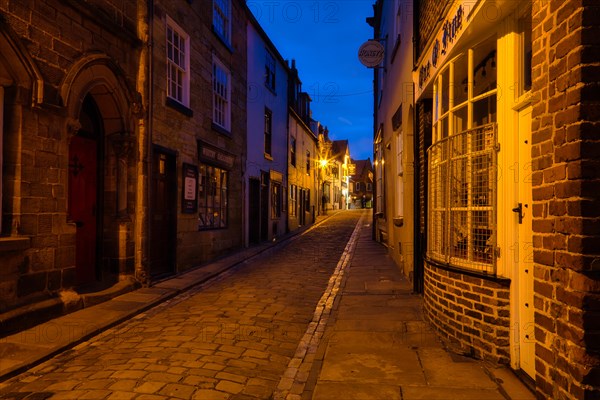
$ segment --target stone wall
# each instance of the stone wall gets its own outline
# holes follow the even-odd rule
[[[579,0],[533,0],[533,121],[532,128],[534,261],[535,265],[536,381],[539,398],[568,399],[600,399],[600,212],[600,134],[600,88],[598,81],[600,65],[600,5],[597,1]]]
[[[0,311],[55,295],[58,290],[72,287],[75,282],[75,226],[67,219],[67,185],[68,143],[71,133],[61,88],[76,63],[92,53],[109,55],[123,82],[133,88],[137,72],[136,53],[140,45],[136,32],[137,8],[128,0],[98,1],[83,4],[77,1],[40,0],[0,2],[2,41],[1,62],[20,78],[5,88],[3,172],[2,236],[0,240],[0,263],[3,267],[0,280]],[[10,243],[20,241],[16,249]]]

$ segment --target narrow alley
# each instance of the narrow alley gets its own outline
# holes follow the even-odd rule
[[[0,399],[157,399],[172,398],[195,399],[404,399],[530,399],[534,398],[508,370],[500,368],[486,369],[482,363],[444,351],[436,336],[422,319],[422,298],[414,294],[381,245],[371,240],[371,210],[352,210],[333,214],[317,225],[274,246],[269,250],[188,291],[134,317],[0,384]]]

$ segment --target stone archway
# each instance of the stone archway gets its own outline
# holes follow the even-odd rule
[[[135,142],[133,109],[136,105],[135,96],[119,68],[106,55],[94,54],[79,60],[67,75],[61,87],[61,98],[67,110],[67,151],[69,155],[68,176],[69,203],[67,207],[76,230],[76,271],[84,271],[79,283],[92,283],[92,288],[103,288],[134,274],[134,252],[133,233],[134,219],[133,206],[129,207],[135,197],[134,186],[127,183],[135,178],[135,168],[131,150]],[[75,191],[78,179],[73,172],[78,172],[75,158],[78,152],[85,157],[90,169],[97,168],[95,179],[89,179],[94,188],[85,188],[86,194]],[[95,226],[87,231],[71,212],[79,207],[79,202],[85,203],[90,223]],[[94,262],[93,275],[88,269],[85,273],[85,263]],[[84,242],[91,239],[95,242],[86,246]]]

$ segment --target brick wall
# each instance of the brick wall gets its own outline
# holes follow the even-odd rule
[[[431,39],[438,22],[441,16],[445,15],[446,9],[452,5],[453,0],[420,0],[417,5],[418,25],[418,29],[417,38],[418,42],[417,49],[417,57],[419,57],[428,43],[428,39]]]
[[[538,398],[567,399],[600,399],[600,211],[600,134],[600,88],[598,82],[600,70],[600,3],[594,0],[533,0],[533,121],[532,126],[534,259],[535,265],[536,381]]]
[[[509,350],[509,318],[510,314],[509,299],[509,288],[506,282],[489,280],[443,269],[426,263],[425,268],[424,297],[425,315],[440,333],[442,338],[456,351],[496,363],[508,364],[510,359]]]

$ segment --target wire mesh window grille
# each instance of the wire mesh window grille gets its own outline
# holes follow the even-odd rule
[[[429,148],[429,211],[430,225],[428,243],[428,255],[431,259],[457,267],[485,274],[496,274],[496,234],[497,230],[496,217],[497,175],[497,131],[496,124],[492,123],[462,132],[439,141]]]

